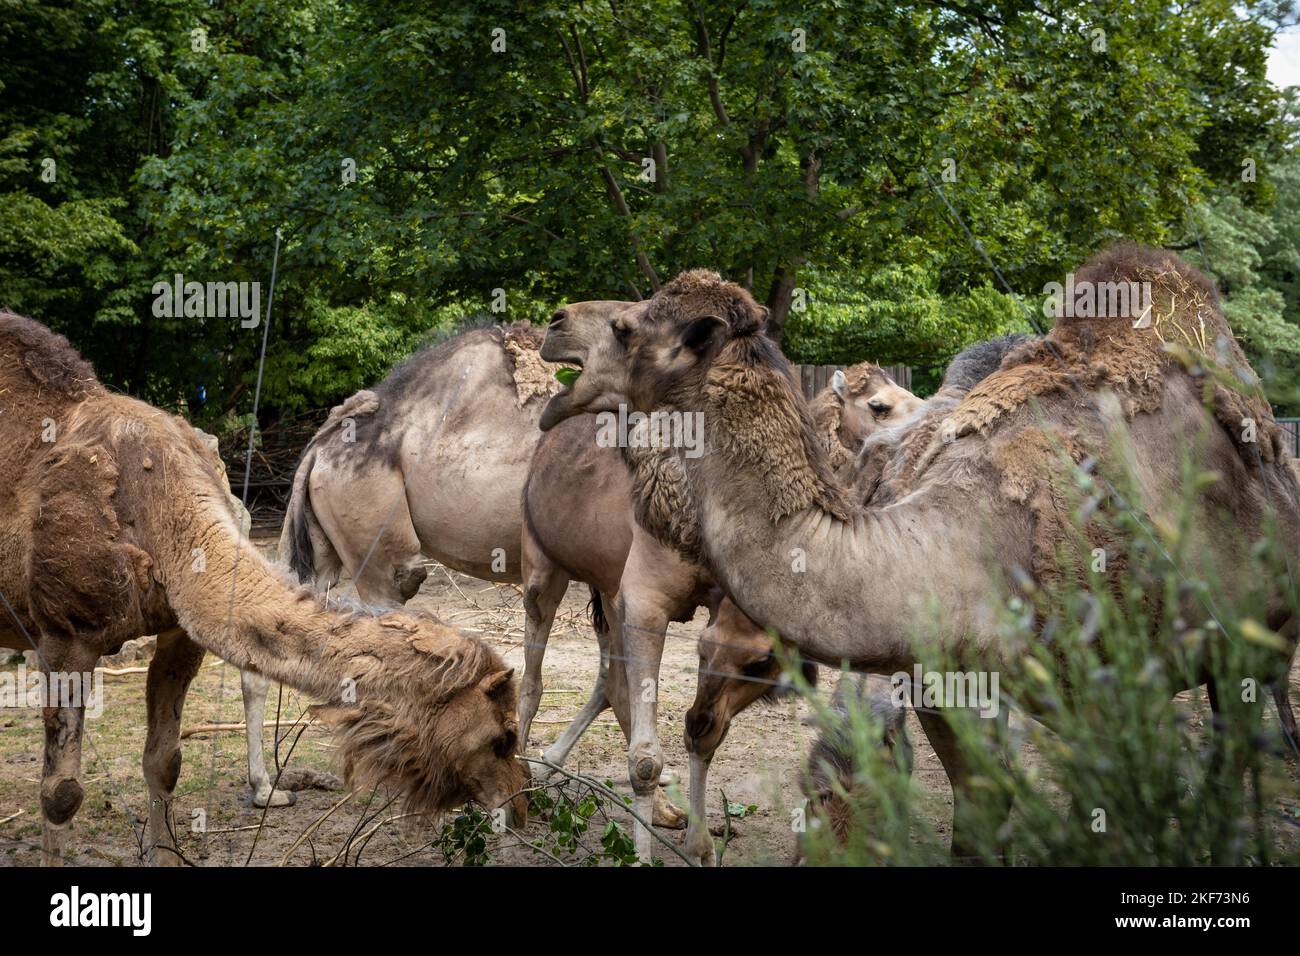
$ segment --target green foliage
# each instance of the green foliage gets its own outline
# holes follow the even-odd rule
[[[749,285],[772,310],[776,332],[790,318],[789,348],[802,361],[873,359],[935,366],[978,337],[1023,325],[1012,300],[931,187],[938,184],[1017,294],[1033,304],[1041,289],[1113,237],[1159,242],[1185,239],[1187,201],[1229,216],[1274,216],[1271,235],[1250,226],[1259,289],[1237,304],[1260,352],[1278,343],[1278,392],[1292,379],[1292,343],[1277,322],[1295,323],[1296,174],[1285,105],[1263,77],[1279,4],[1212,0],[1170,14],[1160,0],[1001,0],[980,4],[813,3],[622,0],[609,4],[299,0],[185,0],[126,6],[102,0],[9,0],[0,33],[0,300],[69,334],[111,384],[209,420],[248,403],[262,336],[235,323],[153,316],[150,289],[159,279],[268,282],[276,228],[284,233],[264,392],[264,414],[326,404],[376,378],[457,307],[475,313],[505,289],[508,319],[542,317],[561,300],[639,296],[680,269],[705,264]],[[1235,185],[1243,155],[1259,163],[1257,188]],[[53,183],[40,178],[45,158],[58,166]],[[504,51],[492,51],[495,29],[504,29]]]
[[[479,810],[470,808],[456,815],[451,822],[445,825],[439,834],[438,845],[448,865],[459,860],[466,866],[482,866],[489,862],[488,840],[492,833],[491,818]]]

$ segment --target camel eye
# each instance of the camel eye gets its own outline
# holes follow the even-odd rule
[[[873,414],[879,417],[886,415],[892,410],[892,406],[886,403],[876,400],[872,400],[867,403]]]
[[[503,759],[509,757],[515,750],[517,739],[516,735],[514,731],[509,731],[494,740],[493,747],[494,754],[499,758]]]
[[[610,327],[617,341],[621,344],[625,345],[631,330],[616,319],[610,321]]]

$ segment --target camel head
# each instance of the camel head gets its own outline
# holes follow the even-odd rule
[[[839,436],[846,448],[857,449],[867,435],[879,428],[896,426],[908,420],[923,403],[921,399],[899,385],[880,367],[870,363],[859,363],[846,371],[836,370],[831,383],[831,390],[841,405]]]
[[[689,406],[719,349],[730,340],[763,332],[768,313],[746,290],[708,270],[692,270],[675,277],[650,299],[613,311],[587,308],[579,312],[571,305],[553,315],[540,355],[546,360],[581,365],[582,373],[570,392],[555,396],[542,416],[542,429],[547,429],[566,417],[580,413],[617,410],[620,403],[639,411]],[[582,307],[610,303],[579,303]]]
[[[607,369],[605,376],[584,374],[551,398],[543,412],[540,422],[541,430],[547,431],[560,421],[577,414],[617,410],[620,402],[625,400],[619,386],[621,379],[615,381],[605,377],[616,368],[615,358],[622,353],[610,327],[619,317],[632,310],[642,309],[647,304],[612,300],[595,300],[568,304],[553,315],[540,354],[547,361],[581,365],[585,370],[590,362],[594,368]],[[614,350],[614,355],[604,355],[605,350]]]
[[[518,745],[516,710],[516,690],[512,669],[493,669],[477,682],[455,694],[447,703],[439,735],[445,742],[447,764],[459,787],[484,808],[507,807],[509,815],[508,825],[521,826],[527,821],[528,796],[521,792],[531,782],[527,764],[517,759]]]
[[[699,641],[699,663],[696,697],[685,718],[684,742],[688,753],[710,759],[725,738],[732,719],[756,700],[774,700],[792,686],[784,675],[769,634],[717,590],[714,609]],[[808,683],[816,684],[816,667],[809,663],[803,663],[803,674]]]
[[[517,758],[516,692],[512,669],[505,667],[498,655],[483,648],[468,663],[430,661],[458,686],[439,700],[436,692],[419,694],[417,679],[406,682],[406,693],[419,699],[398,698],[398,702],[361,700],[355,705],[324,704],[311,707],[312,714],[328,727],[340,733],[347,777],[361,785],[384,780],[406,792],[410,811],[439,813],[471,800],[490,811],[502,806],[507,812],[507,825],[520,826],[527,820],[527,797],[521,791],[529,785],[530,775],[525,764]],[[434,621],[421,621],[430,629],[443,628]],[[418,630],[413,646],[425,641]]]

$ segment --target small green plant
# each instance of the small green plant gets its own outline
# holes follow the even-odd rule
[[[466,866],[484,866],[489,860],[488,839],[492,834],[491,820],[487,815],[475,808],[467,808],[455,816],[452,821],[443,827],[438,842],[446,863],[450,865],[459,860]]]

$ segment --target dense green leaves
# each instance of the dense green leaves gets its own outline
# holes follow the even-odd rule
[[[259,281],[267,285],[276,228],[284,238],[263,395],[269,412],[324,405],[373,380],[432,329],[505,303],[497,318],[540,318],[564,299],[641,297],[680,269],[704,264],[748,285],[768,304],[793,358],[826,363],[872,358],[935,367],[973,339],[1026,326],[1044,285],[1117,236],[1193,248],[1196,228],[1254,358],[1268,369],[1275,399],[1284,400],[1300,366],[1296,125],[1263,77],[1267,49],[1281,4],[1213,1],[1175,8],[1157,1],[947,3],[614,0],[599,4],[307,0],[149,3],[9,1],[0,34],[0,301],[66,331],[115,385],[210,418],[247,407],[261,336],[234,321],[154,316],[150,289],[157,280]],[[1254,183],[1240,181],[1245,159],[1259,171]],[[58,169],[53,182],[41,178],[46,158]]]

